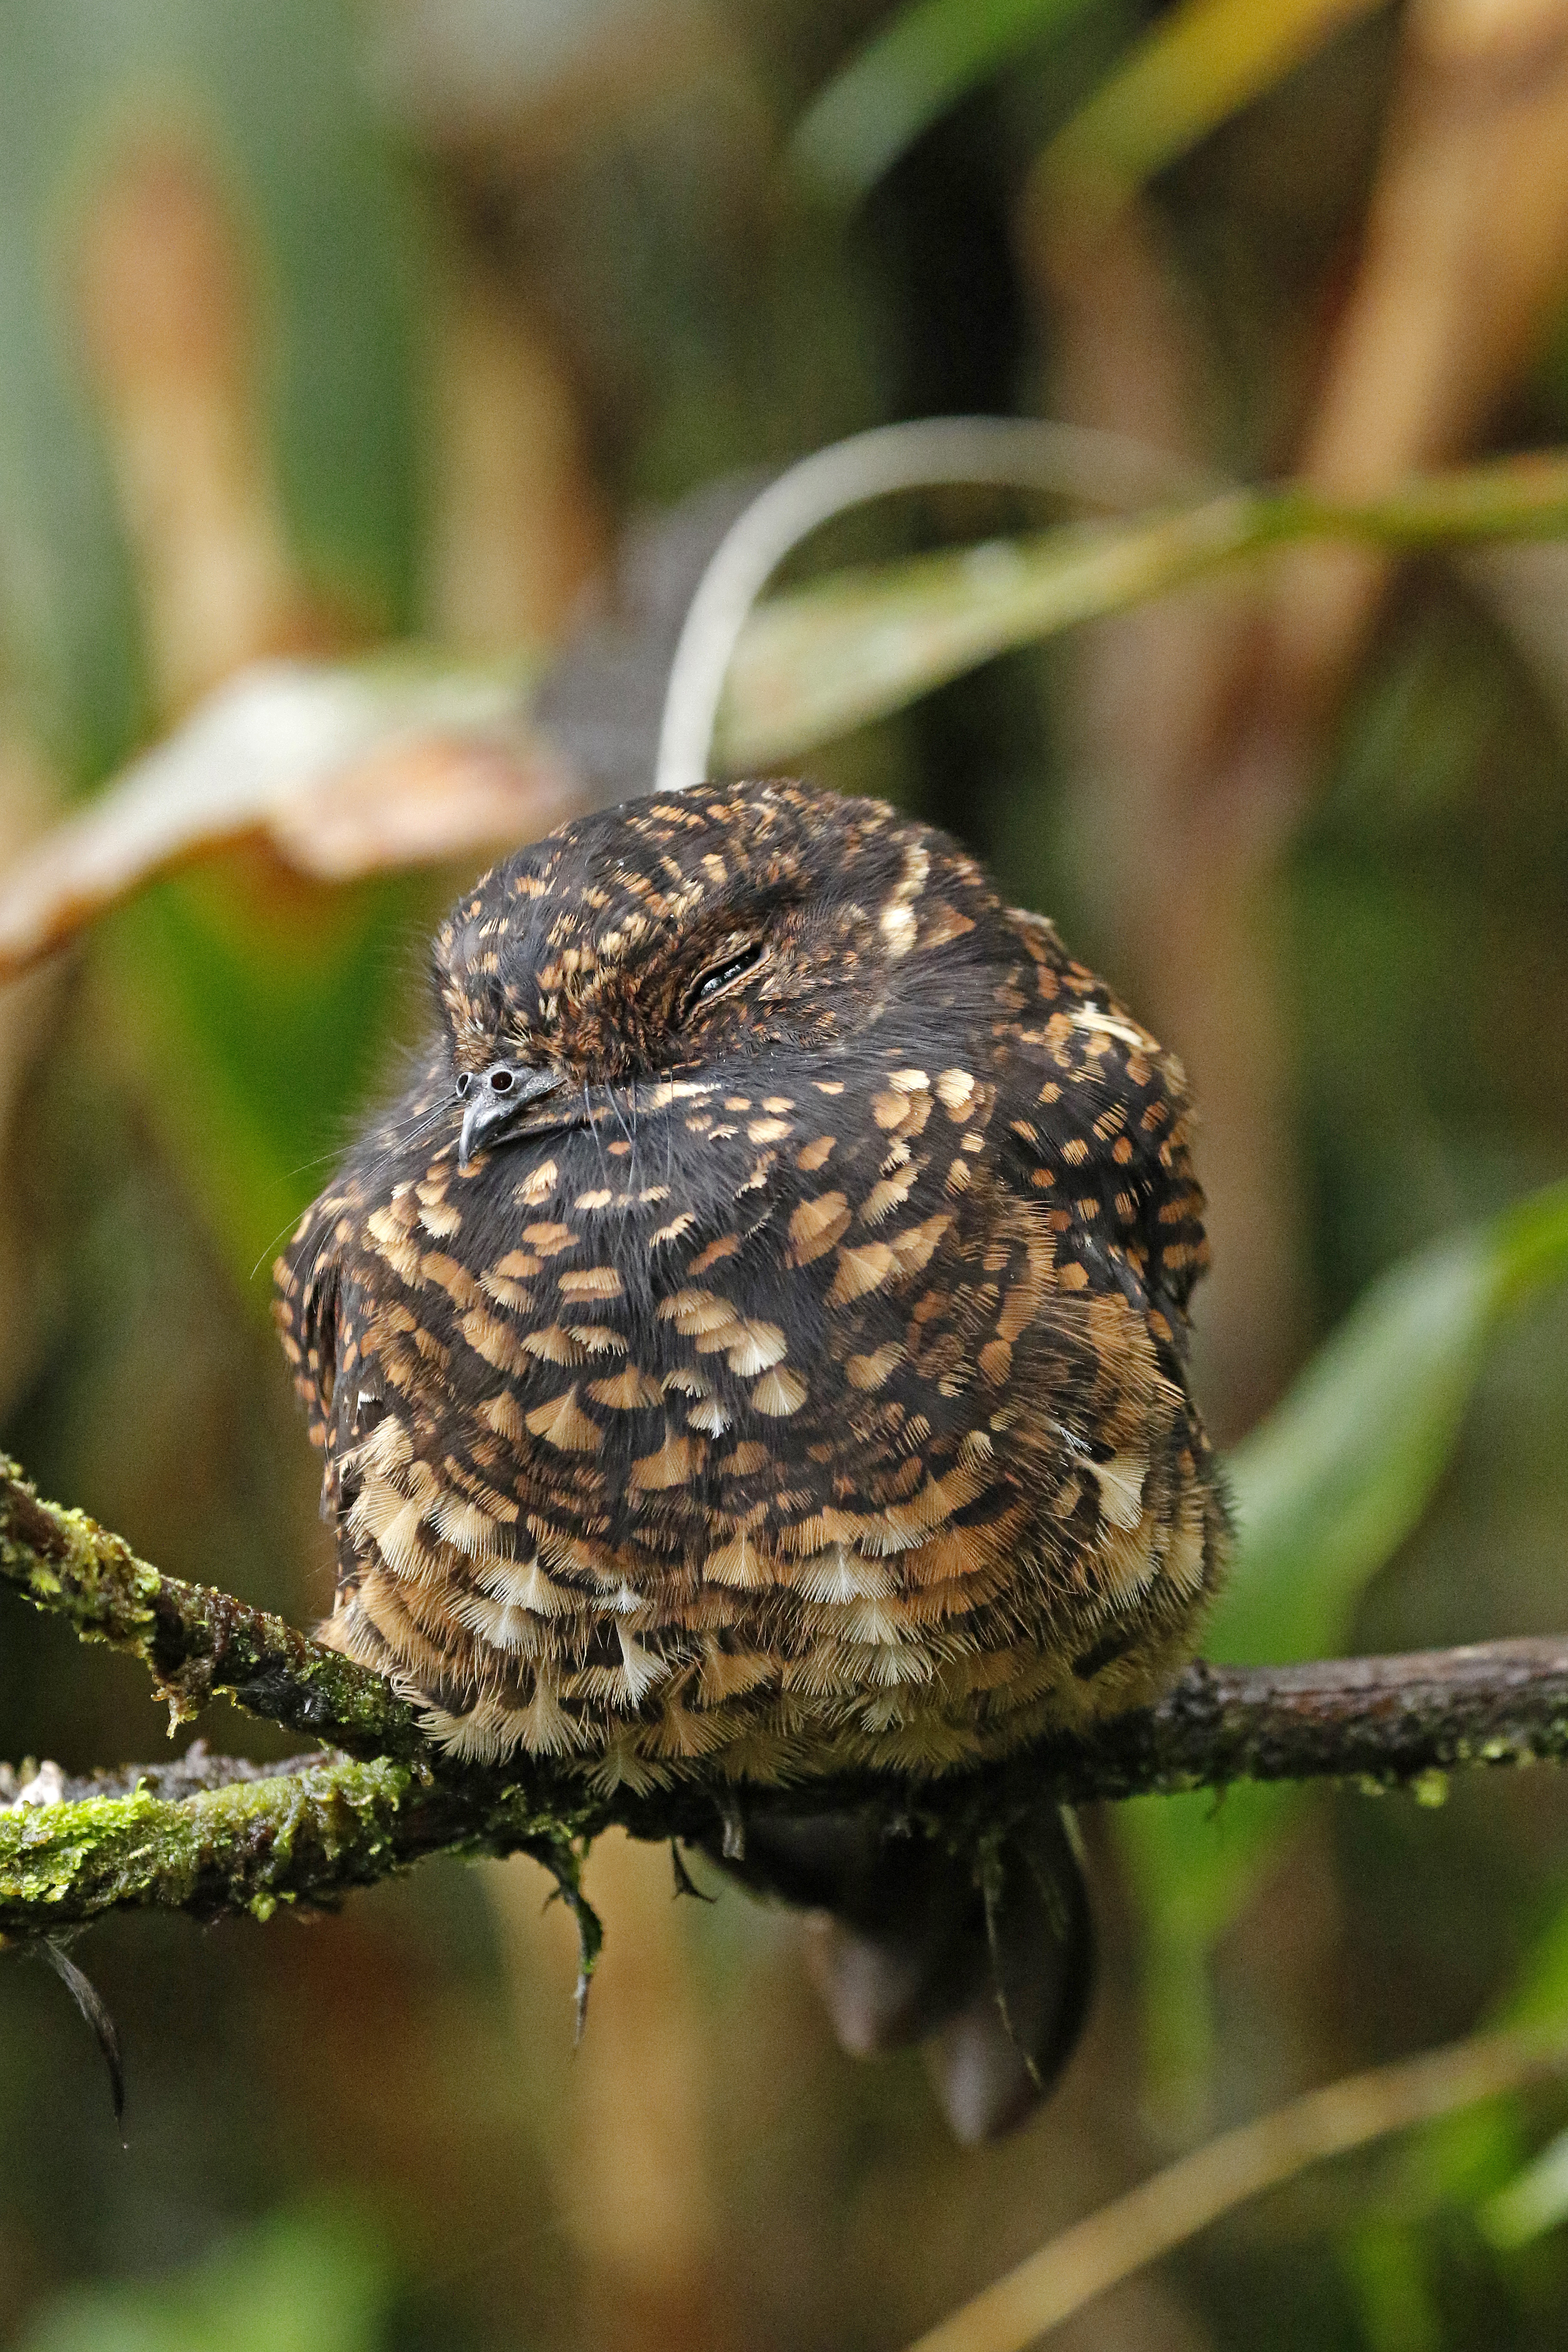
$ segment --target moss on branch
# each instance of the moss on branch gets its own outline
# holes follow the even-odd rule
[[[126,1794],[89,1796],[55,1804],[22,1802],[0,1816],[0,1943],[76,1928],[108,1910],[155,1906],[206,1919],[228,1913],[268,1918],[282,1904],[330,1905],[353,1889],[397,1874],[436,1851],[489,1854],[529,1850],[569,1885],[575,1882],[579,1824],[574,1816],[537,1810],[516,1790],[486,1804],[467,1801],[407,1762],[333,1757],[267,1777],[239,1779],[179,1800],[159,1797],[144,1785]]]

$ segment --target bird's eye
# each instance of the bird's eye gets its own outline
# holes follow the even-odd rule
[[[763,941],[753,941],[737,950],[711,966],[700,976],[688,996],[685,1009],[689,1011],[721,995],[733,983],[764,959],[767,949]]]
[[[458,1099],[466,1099],[471,1089],[473,1082],[471,1074],[464,1071],[457,1077],[455,1090]]]

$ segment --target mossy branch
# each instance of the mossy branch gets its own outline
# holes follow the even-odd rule
[[[268,1767],[195,1754],[181,1765],[130,1767],[73,1783],[50,1768],[25,1787],[0,1774],[0,1941],[58,1933],[113,1908],[161,1906],[207,1918],[225,1912],[266,1916],[281,1903],[329,1904],[435,1853],[531,1853],[553,1871],[574,1903],[584,1844],[614,1822],[644,1838],[732,1842],[738,1810],[824,1811],[867,1803],[957,1840],[1046,1803],[1223,1786],[1237,1780],[1339,1778],[1394,1788],[1458,1768],[1568,1760],[1568,1638],[1499,1643],[1438,1652],[1273,1668],[1190,1666],[1155,1706],[1110,1719],[1090,1737],[1052,1738],[998,1766],[921,1785],[868,1774],[773,1790],[593,1790],[577,1772],[531,1759],[488,1769],[458,1764],[424,1740],[412,1710],[383,1683],[279,1620],[215,1590],[164,1577],[84,1515],[41,1501],[15,1465],[0,1460],[0,1576],[42,1609],[67,1616],[83,1638],[106,1640],[141,1658],[180,1721],[220,1691],[263,1717],[331,1742],[339,1751]]]
[[[326,1739],[354,1756],[412,1759],[426,1751],[413,1714],[382,1678],[323,1648],[284,1621],[215,1589],[164,1576],[82,1512],[41,1501],[16,1463],[0,1454],[0,1580],[15,1584],[37,1608],[66,1616],[84,1641],[104,1641],[140,1658],[171,1708],[171,1727],[193,1718],[214,1694],[223,1693],[259,1717]]]

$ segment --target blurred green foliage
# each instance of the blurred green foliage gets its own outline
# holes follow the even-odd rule
[[[191,154],[221,191],[257,281],[264,413],[293,552],[309,594],[362,631],[405,629],[413,617],[420,503],[421,320],[427,312],[427,239],[416,191],[370,106],[353,20],[343,8],[289,0],[258,11],[239,0],[11,1],[5,13],[0,140],[0,662],[65,776],[87,783],[128,754],[152,724],[141,617],[90,391],[75,297],[85,214],[120,166],[154,145]],[[375,1071],[398,1001],[397,958],[415,891],[398,885],[300,908],[275,877],[234,891],[174,883],[130,912],[100,949],[105,992],[133,1035],[115,1040],[141,1060],[151,1108],[240,1278],[314,1189],[300,1164],[333,1149]]]
[[[1555,1186],[1479,1228],[1447,1238],[1381,1277],[1311,1361],[1283,1402],[1227,1459],[1237,1538],[1226,1585],[1209,1622],[1204,1652],[1220,1661],[1282,1662],[1338,1654],[1347,1645],[1361,1593],[1415,1527],[1452,1454],[1466,1403],[1502,1316],[1568,1275],[1568,1187]],[[1310,1792],[1284,1783],[1165,1799],[1132,1799],[1113,1816],[1142,1912],[1151,2059],[1168,2097],[1205,2083],[1214,2063],[1206,1989],[1206,1957],[1272,1863]]]
[[[384,2340],[384,2320],[392,2292],[385,2251],[364,2227],[315,2214],[279,2215],[191,2267],[135,2288],[79,2288],[57,2297],[39,2313],[20,2339],[16,2352],[371,2352]]]
[[[819,94],[796,128],[792,140],[793,160],[806,180],[839,201],[863,197],[917,138],[975,87],[1050,37],[1089,5],[1089,0],[919,0],[894,16]]]
[[[425,245],[415,194],[369,105],[353,19],[343,7],[284,0],[261,11],[227,0],[7,0],[0,98],[0,549],[6,656],[68,773],[89,782],[127,753],[149,723],[134,595],[82,373],[80,327],[72,301],[83,208],[113,166],[143,142],[184,142],[213,173],[231,204],[258,278],[275,454],[298,554],[331,600],[379,632],[411,619],[418,508],[416,361]]]

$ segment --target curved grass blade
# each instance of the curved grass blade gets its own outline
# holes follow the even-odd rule
[[[800,176],[826,196],[848,205],[861,198],[926,129],[973,89],[1086,12],[1094,0],[916,0],[864,46],[816,99],[793,134],[789,157]]]
[[[1262,8],[1253,0],[1184,0],[1164,15],[1046,149],[1037,168],[1037,189],[1052,212],[1081,215],[1085,200],[1109,209],[1309,58],[1347,24],[1371,13],[1383,0],[1275,0]]]

